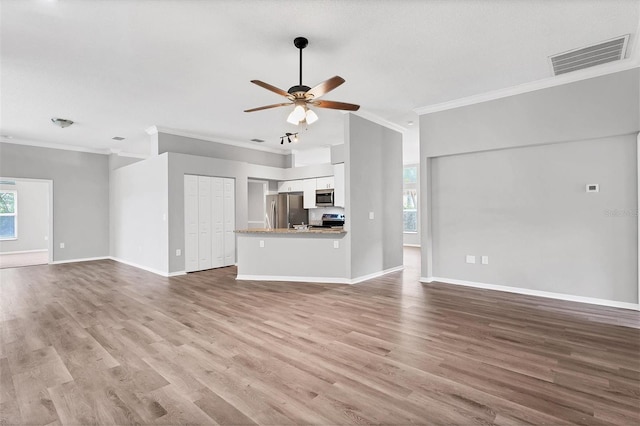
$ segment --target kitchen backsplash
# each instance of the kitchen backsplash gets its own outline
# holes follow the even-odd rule
[[[309,225],[322,225],[322,215],[330,213],[337,213],[344,214],[344,208],[338,207],[325,207],[321,208],[314,208],[308,210],[309,214]]]

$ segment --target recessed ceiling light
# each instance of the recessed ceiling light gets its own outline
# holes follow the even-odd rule
[[[115,137],[114,137],[111,139],[118,141],[124,140],[126,138],[117,136]]]
[[[409,126],[413,126],[414,122],[412,121],[407,121],[407,125]]]

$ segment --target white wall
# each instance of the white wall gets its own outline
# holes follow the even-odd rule
[[[49,245],[48,238],[49,234],[48,230],[49,226],[49,183],[47,182],[16,180],[14,185],[0,185],[1,190],[16,191],[18,203],[17,216],[17,240],[10,240],[0,241],[0,253],[39,250],[47,250]]]
[[[105,257],[109,255],[109,175],[108,156],[104,155],[14,144],[0,143],[0,176],[18,178],[53,180],[53,261],[60,261],[98,257]],[[60,243],[65,243],[64,250],[59,247]]]
[[[117,169],[112,171],[111,194],[112,256],[117,259],[161,274],[167,274],[169,270],[168,265],[168,154],[162,154]]]

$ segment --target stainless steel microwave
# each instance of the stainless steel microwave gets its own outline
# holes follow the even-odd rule
[[[323,189],[316,191],[316,206],[319,207],[334,206],[334,189]]]

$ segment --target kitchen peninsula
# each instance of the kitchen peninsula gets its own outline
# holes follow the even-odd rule
[[[335,283],[349,283],[347,268],[349,258],[346,235],[346,231],[340,228],[313,228],[301,230],[283,228],[281,229],[256,229],[236,230],[237,238],[237,254],[238,280],[275,281],[316,282]]]

